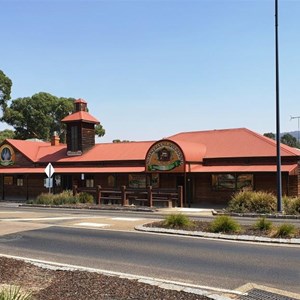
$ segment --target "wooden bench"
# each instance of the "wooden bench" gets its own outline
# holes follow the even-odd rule
[[[173,202],[171,198],[161,197],[158,198],[156,197],[152,199],[153,204],[154,203],[156,202],[160,203],[164,203],[168,204],[166,205],[168,208],[172,208],[173,206]]]
[[[99,204],[109,204],[107,205],[114,204],[120,204],[121,206],[122,202],[122,198],[121,197],[113,196],[101,196],[100,201],[101,203]]]
[[[123,196],[122,191],[116,190],[98,189],[98,204],[109,204],[107,205],[114,204],[123,205]]]
[[[149,200],[146,198],[142,198],[135,196],[129,196],[128,199],[130,206],[131,204],[135,205],[144,206],[149,206]]]
[[[171,208],[177,204],[178,200],[178,193],[174,193],[173,191],[163,190],[164,191],[161,190],[157,191],[153,191],[152,196],[152,203],[165,203],[168,208]]]

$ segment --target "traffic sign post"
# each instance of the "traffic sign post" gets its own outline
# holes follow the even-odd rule
[[[55,170],[51,163],[48,163],[48,164],[44,171],[46,174],[48,178],[49,194],[51,191],[51,189],[53,180],[51,180],[52,175],[54,174]]]

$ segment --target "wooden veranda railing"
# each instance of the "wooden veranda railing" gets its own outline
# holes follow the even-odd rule
[[[151,186],[145,189],[137,189],[127,188],[126,186],[122,186],[118,189],[102,188],[99,184],[96,189],[94,188],[82,188],[75,185],[73,187],[73,193],[74,195],[80,192],[87,192],[93,194],[95,198],[98,205],[105,204],[126,206],[127,205],[134,205],[154,207],[155,206],[180,207],[183,207],[183,187],[178,185],[178,188],[170,189],[162,189],[154,188]]]

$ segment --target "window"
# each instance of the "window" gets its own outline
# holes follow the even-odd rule
[[[61,185],[61,175],[55,175],[55,185],[56,187],[60,187]]]
[[[109,177],[108,175],[108,187],[113,188],[115,187],[116,179],[114,175],[110,175]]]
[[[147,186],[152,186],[154,188],[159,188],[159,174],[157,173],[152,173],[154,174],[149,174],[147,177]]]
[[[76,126],[72,126],[71,129],[71,151],[75,151],[74,152],[79,150],[78,147],[78,127]]]
[[[214,190],[223,191],[247,190],[253,190],[253,174],[234,174],[229,173],[225,174],[213,174],[212,177],[212,187]]]
[[[237,176],[237,190],[243,190],[252,191],[253,189],[253,174],[241,174]]]
[[[17,186],[23,186],[24,185],[23,176],[18,176],[17,179]]]
[[[215,174],[217,175],[212,175],[212,183],[213,189],[222,191],[229,190],[235,190],[235,178],[234,174]]]
[[[132,188],[146,188],[146,175],[138,174],[130,174],[129,177],[129,187]]]
[[[13,176],[4,176],[4,185],[13,185]]]
[[[94,180],[93,175],[87,175],[86,178],[86,187],[93,188],[94,186]]]

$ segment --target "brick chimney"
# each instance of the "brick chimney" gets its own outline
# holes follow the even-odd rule
[[[58,137],[56,130],[53,134],[52,138],[51,139],[51,146],[59,146],[60,142],[60,140],[59,135]]]

